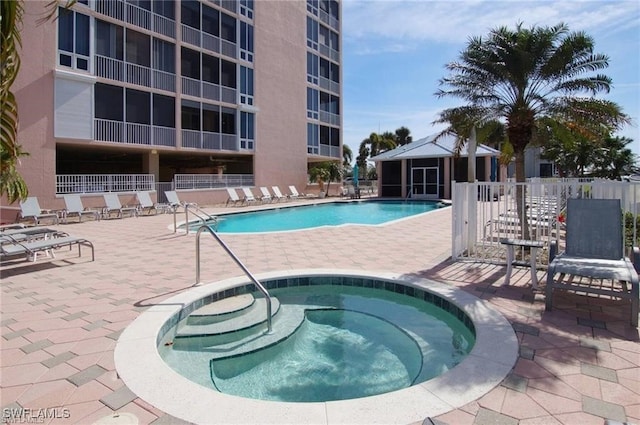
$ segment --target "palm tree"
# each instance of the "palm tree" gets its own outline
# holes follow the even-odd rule
[[[412,142],[412,137],[410,134],[410,130],[406,127],[403,126],[395,130],[394,140],[395,140],[397,146],[402,146],[408,144]]]
[[[451,75],[440,80],[440,88],[435,96],[441,97],[452,96],[468,102],[465,106],[444,110],[435,123],[449,123],[452,116],[466,116],[475,125],[480,126],[491,120],[505,121],[507,139],[513,148],[516,165],[516,182],[525,182],[524,150],[535,138],[538,126],[543,118],[551,119],[564,126],[590,136],[608,134],[630,121],[616,103],[594,98],[597,93],[610,91],[611,79],[603,74],[589,75],[608,66],[608,56],[594,53],[594,40],[583,32],[570,32],[567,26],[563,23],[550,27],[538,27],[524,28],[520,22],[514,30],[502,27],[491,30],[486,38],[472,37],[457,61],[449,63],[446,67]],[[523,202],[517,202],[523,238],[530,239]],[[524,196],[522,185],[518,185],[517,199],[522,201]],[[578,97],[589,92],[593,97]]]
[[[369,137],[361,142],[359,149],[359,154],[355,161],[359,167],[364,167],[361,169],[366,169],[366,162],[368,158],[373,157],[381,153],[396,147],[396,143],[394,140],[395,136],[389,132],[381,134],[371,133]]]
[[[6,195],[10,204],[19,199],[25,199],[28,195],[28,187],[17,169],[20,161],[20,157],[28,155],[17,141],[19,119],[17,101],[11,88],[17,77],[20,67],[20,60],[19,51],[21,47],[20,31],[24,9],[23,0],[0,1],[0,122],[0,195]],[[52,19],[57,12],[58,4],[57,0],[53,0],[45,6],[48,11],[41,23]],[[67,0],[65,7],[71,7],[78,0]]]
[[[348,145],[343,145],[343,164],[345,167],[350,166],[351,162],[353,159],[353,153],[351,149]]]
[[[609,136],[604,139],[602,147],[594,152],[594,164],[593,175],[619,181],[623,176],[636,173],[638,171],[637,158],[627,146],[633,143],[633,139],[622,137],[613,137]]]

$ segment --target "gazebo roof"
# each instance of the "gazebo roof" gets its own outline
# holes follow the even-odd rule
[[[408,144],[383,153],[372,158],[371,161],[385,161],[406,159],[454,157],[456,137],[452,135],[445,135],[435,141],[436,134],[429,136],[412,142]],[[478,143],[476,151],[476,157],[495,156],[500,155],[500,151]],[[468,142],[460,153],[461,158],[468,156],[467,148]]]

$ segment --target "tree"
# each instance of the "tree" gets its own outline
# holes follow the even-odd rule
[[[326,193],[329,193],[331,181],[337,181],[342,179],[343,171],[341,164],[337,161],[326,161],[312,166],[308,171],[310,180],[315,181],[320,185],[320,190],[324,192],[324,183],[327,182],[327,189]]]
[[[394,140],[397,146],[402,146],[408,144],[412,142],[412,137],[410,134],[410,130],[406,127],[403,126],[395,130]]]
[[[594,152],[594,162],[592,171],[592,175],[598,177],[602,177],[614,180],[621,180],[623,176],[638,172],[637,158],[627,146],[634,142],[632,139],[624,137],[612,137],[610,136],[605,138],[601,147]]]
[[[17,77],[20,67],[20,60],[19,51],[21,47],[21,41],[20,32],[24,10],[23,0],[11,0],[7,1],[0,1],[0,139],[0,196],[6,195],[9,203],[28,197],[28,187],[17,169],[21,157],[28,155],[17,141],[19,118],[17,101],[11,89]],[[47,6],[48,11],[42,22],[48,21],[54,17],[58,8],[57,0],[52,0]],[[71,7],[78,0],[67,0],[65,8]]]
[[[609,60],[607,56],[594,53],[594,40],[583,32],[570,32],[567,26],[563,23],[550,27],[538,27],[524,28],[520,22],[514,30],[502,27],[491,30],[486,38],[472,37],[457,61],[447,64],[446,68],[451,74],[439,81],[441,88],[436,92],[437,97],[455,97],[468,102],[463,106],[444,110],[435,122],[448,123],[451,116],[467,116],[469,121],[478,127],[491,120],[505,121],[507,137],[515,156],[517,182],[525,182],[524,155],[525,148],[535,139],[538,125],[545,117],[594,139],[596,135],[607,134],[630,122],[628,118],[616,103],[594,98],[597,93],[610,91],[611,79],[605,75],[589,73],[606,68]],[[523,238],[529,239],[528,225],[523,202],[517,202]],[[521,201],[524,195],[522,185],[518,185],[516,196]],[[589,92],[592,97],[578,97]]]
[[[359,149],[359,154],[355,161],[359,167],[364,167],[361,169],[365,169],[367,159],[375,156],[388,150],[394,149],[396,146],[393,133],[387,132],[382,134],[371,133],[369,137],[361,142]]]
[[[350,166],[351,162],[353,159],[353,153],[351,149],[348,145],[343,145],[343,164],[345,167]]]

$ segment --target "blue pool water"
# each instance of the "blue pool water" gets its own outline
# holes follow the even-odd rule
[[[359,202],[338,202],[295,207],[277,208],[267,210],[218,216],[217,231],[223,233],[243,233],[284,231],[305,229],[323,226],[336,226],[346,224],[376,225],[431,211],[440,208],[443,204],[433,201],[361,201]],[[193,227],[190,231],[196,231],[198,227]]]
[[[317,402],[358,398],[399,390],[431,379],[453,368],[467,356],[475,343],[475,332],[459,319],[460,314],[451,312],[452,304],[426,292],[387,282],[370,282],[372,287],[339,286],[314,281],[305,286],[278,288],[270,291],[280,301],[280,309],[274,319],[274,332],[295,316],[292,312],[303,312],[300,323],[291,335],[277,343],[245,353],[236,352],[241,346],[259,340],[260,329],[254,335],[237,335],[238,341],[224,340],[219,343],[207,336],[175,339],[171,345],[161,344],[159,348],[162,357],[173,369],[200,385],[225,393],[254,399],[295,402]],[[326,283],[332,278],[324,278]]]

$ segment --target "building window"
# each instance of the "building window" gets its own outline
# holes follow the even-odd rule
[[[184,77],[186,77],[197,80],[200,80],[200,53],[196,51],[183,47],[181,49],[181,72]]]
[[[169,19],[174,20],[175,18],[175,4],[174,0],[165,0],[161,1],[152,1],[153,12],[159,15]]]
[[[253,62],[253,55],[254,49],[253,26],[244,22],[241,22],[240,45],[240,57],[241,59],[249,62]]]
[[[175,128],[175,98],[158,94],[153,94],[153,125],[165,127]]]
[[[240,0],[240,14],[248,18],[249,19],[253,19],[254,1],[255,0]]]
[[[221,85],[235,89],[237,87],[236,82],[236,64],[225,60],[221,60]]]
[[[100,119],[123,122],[124,118],[124,105],[123,98],[124,92],[122,87],[114,86],[100,83],[96,83],[94,90],[94,100],[95,118]]]
[[[236,20],[235,18],[224,13],[220,13],[220,37],[224,40],[226,40],[235,44],[236,42]]]
[[[127,62],[150,68],[151,60],[151,39],[148,35],[128,29],[127,28],[126,35],[125,57]]]
[[[149,125],[151,121],[150,93],[131,89],[126,89],[126,121],[130,123],[144,124]]]
[[[201,28],[200,21],[200,2],[195,0],[185,0],[181,2],[181,22],[186,25],[192,28],[199,29]]]
[[[318,84],[319,72],[319,57],[311,52],[307,52],[307,81],[313,84]]]
[[[216,105],[203,104],[203,108],[202,112],[203,116],[203,131],[213,133],[220,133],[220,107]]]
[[[223,107],[221,110],[221,133],[226,134],[236,134],[236,110],[228,108]]]
[[[307,117],[313,119],[319,119],[319,91],[315,89],[307,87]]]
[[[318,16],[319,0],[307,0],[307,11],[311,13],[316,16]]]
[[[59,65],[87,71],[89,70],[89,62],[90,50],[89,46],[90,20],[89,16],[62,8],[58,8],[58,55]]]
[[[118,60],[123,60],[124,45],[123,38],[123,27],[111,24],[100,20],[96,20],[96,43],[95,41],[96,54]]]
[[[181,107],[181,113],[182,129],[189,130],[200,131],[200,108],[198,103],[183,100]]]
[[[241,80],[240,89],[241,94],[240,97],[240,104],[253,105],[254,101],[254,86],[254,69],[241,66],[240,76]]]
[[[202,30],[208,34],[219,37],[220,31],[220,12],[217,10],[204,5],[202,5]]]
[[[255,133],[254,124],[255,116],[253,113],[245,112],[241,112],[241,132],[240,145],[241,149],[253,150],[255,141]]]
[[[310,17],[307,17],[307,46],[315,50],[318,50],[318,44],[319,22],[314,19]]]
[[[202,56],[202,80],[214,84],[219,84],[220,78],[220,59],[213,56],[207,55],[203,53]]]
[[[307,123],[307,144],[308,154],[319,155],[319,125],[315,124]]]

